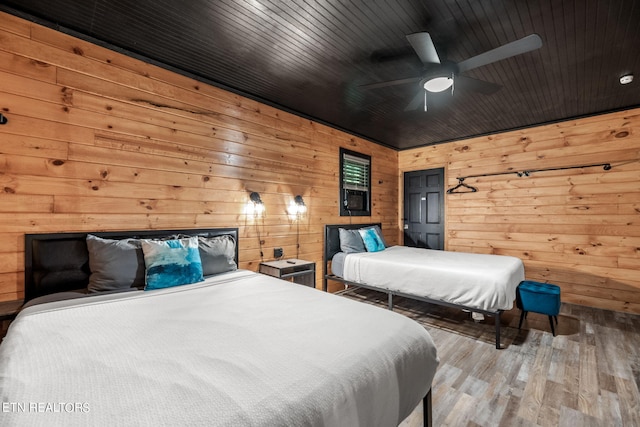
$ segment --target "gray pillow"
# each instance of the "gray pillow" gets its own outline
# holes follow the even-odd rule
[[[357,229],[353,230],[339,228],[340,248],[342,252],[346,253],[350,253],[365,252],[366,250],[361,236]]]
[[[88,234],[86,239],[89,256],[89,264],[91,272],[88,288],[89,292],[109,291],[134,287],[145,287],[145,268],[144,257],[140,241],[135,239],[125,239],[119,240],[105,239]]]
[[[198,236],[199,244],[199,248],[203,272],[204,276],[219,274],[225,272],[237,270],[237,265],[235,261],[236,243],[232,236],[228,235],[219,235],[221,236],[209,237]]]

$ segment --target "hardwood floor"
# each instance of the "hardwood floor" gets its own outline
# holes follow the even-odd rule
[[[518,332],[519,310],[513,309],[502,316],[502,350],[495,350],[493,317],[477,323],[465,312],[398,297],[394,299],[395,310],[423,324],[432,336],[438,349],[440,364],[433,383],[433,426],[640,426],[640,316],[568,304],[562,305],[556,337],[552,336],[547,316],[531,313]],[[351,289],[342,294],[346,297],[385,307],[387,303],[386,294],[361,289]],[[401,426],[408,427],[423,425],[420,407]]]

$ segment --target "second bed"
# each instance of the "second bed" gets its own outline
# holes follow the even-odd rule
[[[442,251],[400,246],[392,246],[376,251],[344,252],[345,242],[340,243],[340,230],[357,230],[377,227],[381,224],[365,224],[351,225],[325,225],[324,286],[326,291],[328,279],[348,284],[385,292],[389,299],[389,308],[393,309],[393,295],[401,296],[441,305],[459,308],[495,317],[496,329],[496,348],[500,348],[500,316],[502,312],[512,308],[518,284],[524,279],[524,266],[519,258],[508,256]]]

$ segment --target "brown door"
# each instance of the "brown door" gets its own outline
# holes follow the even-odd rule
[[[408,246],[442,250],[444,246],[444,168],[408,172],[404,173],[404,245]]]

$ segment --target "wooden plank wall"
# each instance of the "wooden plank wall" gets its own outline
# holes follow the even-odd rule
[[[286,208],[296,194],[302,195],[309,209],[300,224],[300,258],[317,261],[317,285],[321,283],[323,224],[349,222],[338,214],[339,147],[344,147],[372,156],[373,215],[353,222],[382,221],[389,240],[397,243],[397,152],[311,121],[0,12],[0,107],[10,122],[0,127],[0,234],[5,242],[0,248],[0,301],[23,297],[24,233],[46,232],[190,228],[240,226],[240,267],[255,270],[260,260],[259,232],[265,260],[273,259],[273,247],[283,247],[287,257],[296,254],[296,224],[288,218]],[[243,213],[251,191],[259,191],[266,206],[266,216],[256,224]]]
[[[529,176],[506,175],[468,179],[464,182],[478,188],[478,193],[445,194],[446,246],[448,250],[511,255],[524,259],[527,279],[558,284],[562,289],[562,301],[607,309],[640,313],[640,109],[631,110],[400,152],[399,157],[400,172],[445,167],[447,188],[456,185],[458,176],[570,166],[610,162],[613,168],[605,172],[602,167],[533,173]]]
[[[446,195],[447,249],[454,250],[515,255],[525,260],[527,278],[561,284],[565,301],[603,308],[640,313],[640,227],[637,222],[640,209],[640,109],[429,147],[397,152],[254,101],[8,15],[0,13],[0,107],[10,122],[0,127],[0,232],[6,243],[0,248],[0,301],[22,297],[23,290],[23,233],[45,232],[240,226],[240,267],[256,270],[260,257],[258,231],[263,241],[264,259],[272,259],[273,247],[282,246],[288,256],[295,256],[296,224],[287,217],[286,207],[294,196],[301,193],[310,209],[300,225],[300,257],[317,261],[319,286],[323,224],[350,221],[338,216],[339,146],[373,156],[373,216],[353,222],[380,221],[391,244],[399,242],[399,217],[398,172],[445,166],[448,187],[456,184],[455,176],[604,162],[611,162],[614,168],[607,172],[597,168],[538,173],[526,178],[508,175],[467,180],[481,190],[475,194]],[[260,192],[268,213],[257,225],[242,213],[250,191]]]

